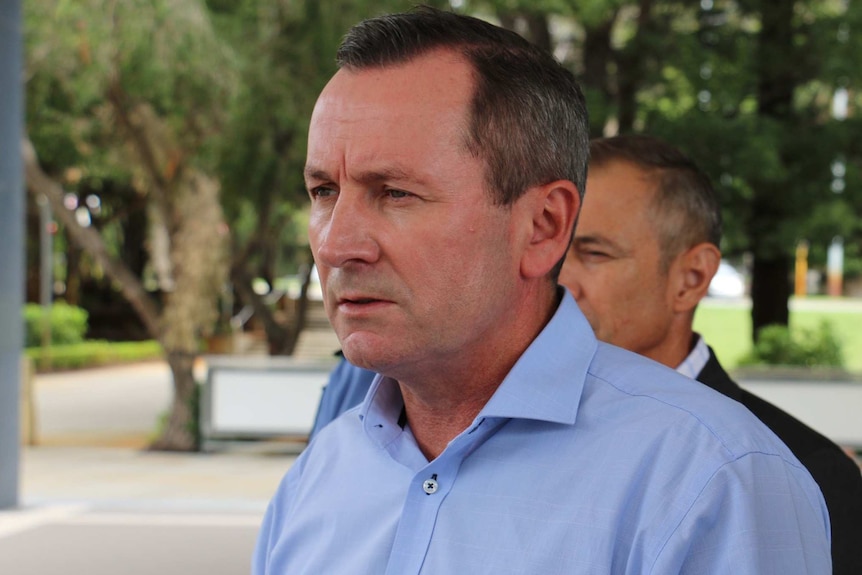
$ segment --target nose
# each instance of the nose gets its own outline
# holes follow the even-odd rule
[[[580,280],[581,274],[585,273],[583,269],[579,264],[578,258],[570,250],[567,255],[560,273],[558,283],[566,287],[576,299],[580,298],[582,294],[581,284]]]
[[[575,299],[578,300],[581,298],[582,292],[580,282],[576,281],[570,281],[566,286],[572,294]]]
[[[316,261],[321,265],[333,268],[341,267],[350,262],[372,263],[379,258],[379,247],[375,239],[374,209],[364,200],[362,194],[355,191],[342,189],[335,200],[328,205],[312,205],[312,210],[309,229],[312,250]]]

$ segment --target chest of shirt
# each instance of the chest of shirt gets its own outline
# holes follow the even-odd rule
[[[454,445],[431,464],[410,469],[394,459],[389,452],[363,442],[331,459],[320,456],[298,476],[290,494],[291,503],[271,559],[281,573],[398,574],[503,573],[524,574],[621,572],[613,565],[632,567],[640,562],[650,563],[683,509],[668,504],[686,484],[696,485],[704,479],[680,457],[677,467],[653,464],[662,439],[654,437],[647,441],[635,431],[621,434],[583,433],[577,442],[566,425],[512,420],[474,446],[468,437],[464,446]],[[408,448],[395,441],[387,447],[399,453]],[[593,425],[587,417],[580,423]]]

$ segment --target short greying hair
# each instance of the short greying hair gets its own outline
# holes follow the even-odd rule
[[[720,206],[710,180],[694,162],[679,150],[661,139],[643,135],[624,135],[615,137],[594,139],[590,144],[590,167],[595,170],[616,161],[630,162],[643,170],[648,177],[654,177],[656,184],[655,195],[652,202],[652,215],[657,227],[660,247],[662,251],[662,264],[665,271],[676,256],[697,244],[707,242],[719,247],[722,233],[722,219]]]
[[[587,111],[583,95],[574,77],[549,54],[512,32],[475,18],[422,6],[406,13],[387,15],[363,21],[348,32],[337,53],[338,67],[349,70],[386,67],[401,64],[438,49],[449,49],[463,56],[474,69],[476,84],[472,101],[465,148],[485,163],[485,181],[495,203],[510,206],[529,188],[562,179],[572,181],[583,198],[589,144]]]

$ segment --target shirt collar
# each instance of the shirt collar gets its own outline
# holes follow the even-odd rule
[[[587,372],[597,347],[597,341],[588,323],[568,290],[563,289],[561,301],[553,317],[522,355],[477,417],[519,418],[570,424],[574,423]],[[367,432],[371,426],[377,429],[374,434],[379,437],[383,425],[391,431],[382,433],[393,438],[401,431],[396,424],[403,405],[397,381],[378,375],[373,383],[359,412]]]
[[[696,338],[696,342],[693,348],[689,354],[680,365],[676,367],[676,371],[692,379],[696,379],[706,365],[710,356],[709,349],[704,340],[699,334],[694,334]]]
[[[518,360],[495,393],[480,413],[479,417],[494,417],[519,418],[570,424],[574,423],[589,366],[596,351],[597,342],[592,330],[569,291],[565,290],[557,310],[551,320]]]

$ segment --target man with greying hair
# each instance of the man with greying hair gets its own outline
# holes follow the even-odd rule
[[[511,32],[470,17],[422,8],[362,22],[350,31],[337,55],[340,68],[320,94],[310,124],[305,180],[311,199],[309,238],[321,280],[327,312],[348,361],[379,373],[362,404],[323,428],[287,473],[265,515],[253,561],[254,574],[365,574],[736,573],[829,573],[829,517],[817,486],[787,448],[739,404],[637,355],[597,341],[571,295],[555,283],[567,251],[584,187],[588,150],[586,110],[577,82],[552,57]]]
[[[857,465],[832,441],[775,406],[737,385],[720,365],[711,347],[692,329],[696,306],[706,294],[720,263],[721,210],[709,179],[687,156],[659,138],[641,135],[627,135],[593,140],[586,197],[573,243],[559,279],[572,293],[600,339],[654,359],[745,405],[789,447],[820,487],[828,508],[831,522],[833,574],[862,575],[862,475]]]

